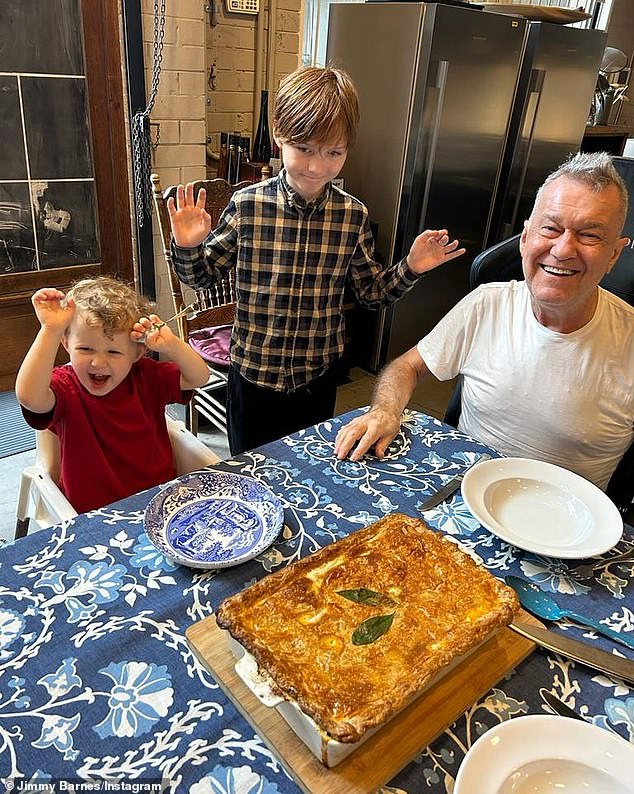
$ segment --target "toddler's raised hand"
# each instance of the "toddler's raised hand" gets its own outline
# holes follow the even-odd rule
[[[159,316],[152,313],[149,317],[141,317],[138,322],[134,325],[130,335],[133,341],[145,344],[148,349],[155,351],[167,350],[177,338],[166,324],[162,322]]]
[[[72,298],[68,303],[65,299],[65,294],[56,288],[43,288],[35,292],[31,299],[36,315],[42,327],[63,332],[69,325],[75,313],[75,306]]]
[[[465,253],[466,248],[458,248],[458,240],[449,241],[448,233],[446,229],[440,230],[427,230],[420,234],[414,241],[407,258],[407,266],[413,273],[421,274],[430,270]]]
[[[188,183],[185,188],[180,184],[177,189],[176,203],[173,197],[168,199],[167,204],[174,240],[177,246],[184,248],[191,248],[200,245],[211,231],[211,218],[205,209],[206,192],[204,188],[200,188],[196,201],[194,201],[194,188],[193,183]]]

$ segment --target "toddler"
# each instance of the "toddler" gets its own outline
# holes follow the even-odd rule
[[[173,454],[166,425],[164,409],[170,403],[187,404],[194,389],[206,384],[209,375],[206,363],[190,346],[182,342],[151,310],[151,303],[128,285],[106,276],[81,280],[65,294],[56,288],[40,288],[31,299],[41,327],[17,374],[16,395],[27,422],[37,430],[49,429],[59,437],[61,460],[60,489],[79,513],[94,509],[175,477]],[[69,354],[70,364],[54,367],[60,343]],[[156,351],[170,361],[160,362],[146,357],[147,350]]]

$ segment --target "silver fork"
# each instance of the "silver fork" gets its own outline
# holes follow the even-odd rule
[[[148,333],[156,331],[176,319],[184,315],[192,313],[199,307],[196,301],[184,307],[181,311],[169,318],[165,321],[161,321],[157,323],[153,323],[149,329],[139,338],[135,341],[139,343],[145,343]]]
[[[574,569],[573,573],[581,579],[592,578],[596,569],[603,566],[632,561],[634,562],[634,547],[612,557],[598,559],[594,562],[582,565]]]

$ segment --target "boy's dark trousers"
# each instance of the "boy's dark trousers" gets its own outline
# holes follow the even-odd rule
[[[318,378],[292,392],[278,391],[254,384],[242,377],[235,367],[231,365],[228,376],[227,409],[229,447],[232,457],[332,417],[335,408],[337,381],[337,367],[333,366]]]

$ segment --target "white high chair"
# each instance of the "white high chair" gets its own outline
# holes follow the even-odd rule
[[[28,532],[31,519],[41,529],[75,517],[77,512],[58,487],[60,471],[60,454],[58,437],[50,431],[44,430],[36,432],[36,460],[34,465],[27,467],[23,470],[18,498],[15,539],[25,536]],[[186,428],[183,422],[175,420],[166,414],[166,421],[175,459],[175,466],[177,475],[185,474],[218,462],[220,458]]]

